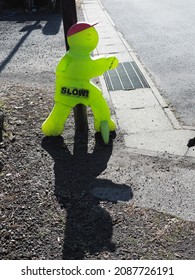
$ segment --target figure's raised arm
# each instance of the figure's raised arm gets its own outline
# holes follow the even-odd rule
[[[113,57],[106,57],[98,58],[93,60],[94,68],[93,67],[94,75],[95,76],[99,76],[103,74],[107,71],[115,68],[118,66],[118,60],[117,58],[112,56]]]

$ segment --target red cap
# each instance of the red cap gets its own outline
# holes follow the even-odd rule
[[[84,30],[91,27],[95,26],[95,25],[99,23],[91,24],[93,25],[86,23],[82,22],[78,22],[78,23],[72,25],[70,28],[67,33],[67,37],[68,37]]]

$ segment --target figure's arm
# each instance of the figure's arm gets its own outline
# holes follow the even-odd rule
[[[117,67],[118,65],[118,59],[115,57],[107,57],[106,60],[109,67],[107,70],[111,70]]]
[[[93,61],[94,67],[93,72],[94,70],[94,76],[99,76],[103,74],[108,70],[110,70],[116,68],[118,65],[118,60],[117,58],[112,56],[113,57],[102,58],[94,59]]]

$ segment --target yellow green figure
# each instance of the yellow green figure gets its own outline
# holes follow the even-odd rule
[[[87,23],[78,22],[70,28],[67,34],[67,40],[70,48],[58,64],[56,71],[56,87],[54,99],[55,103],[53,110],[43,124],[41,129],[46,136],[57,136],[61,135],[64,129],[64,125],[73,107],[74,107],[78,104],[82,104],[91,107],[94,117],[94,127],[96,131],[101,132],[102,137],[105,144],[108,144],[109,140],[109,131],[115,131],[116,125],[111,118],[110,111],[106,101],[101,91],[91,80],[93,78],[101,75],[108,70],[113,69],[118,66],[118,61],[116,57],[102,57],[94,58],[90,56],[91,52],[96,48],[99,39],[98,34],[94,26]]]

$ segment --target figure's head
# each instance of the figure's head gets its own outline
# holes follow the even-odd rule
[[[98,34],[95,28],[94,27],[95,24],[92,25],[87,23],[81,22],[77,22],[79,23],[74,24],[69,30],[67,34],[67,38],[70,49],[73,50],[78,53],[89,53],[96,48],[99,39]]]

